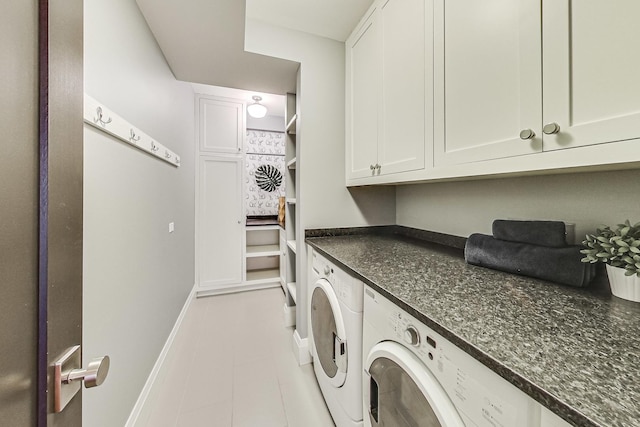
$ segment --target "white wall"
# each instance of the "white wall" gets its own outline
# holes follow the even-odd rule
[[[246,121],[246,128],[249,129],[262,130],[278,132],[285,132],[285,118],[282,116],[278,116],[268,115],[262,118],[254,118],[247,114]]]
[[[150,156],[85,125],[84,186],[84,362],[107,353],[111,358],[111,371],[102,387],[83,391],[83,425],[94,427],[111,427],[124,425],[194,283],[194,95],[190,85],[175,80],[134,1],[128,0],[86,0],[85,5],[84,35],[85,91],[179,155],[183,164],[177,168]],[[175,222],[175,233],[168,234],[168,222]]]
[[[493,218],[508,218],[548,220],[562,220],[576,224],[576,243],[580,243],[586,233],[591,233],[601,224],[616,224],[628,219],[633,222],[640,221],[640,212],[637,196],[640,192],[640,170],[597,172],[497,179],[473,181],[425,184],[401,186],[397,188],[397,224],[466,237],[475,232],[490,234]]]

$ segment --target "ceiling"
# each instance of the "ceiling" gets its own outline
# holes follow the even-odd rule
[[[274,25],[313,34],[344,42],[358,22],[373,2],[373,0],[246,0],[246,6],[247,18],[269,22]]]
[[[176,78],[184,81],[265,93],[282,94],[295,91],[296,75],[299,63],[252,53],[244,52],[244,31],[246,18],[267,22],[271,24],[330,38],[343,42],[373,0],[245,0],[233,0],[136,0],[138,5]]]

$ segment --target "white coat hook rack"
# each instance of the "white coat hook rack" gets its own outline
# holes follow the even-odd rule
[[[179,167],[181,163],[178,155],[153,139],[142,131],[138,131],[136,127],[85,93],[84,96],[84,121],[88,124],[99,130],[119,139],[157,158]]]

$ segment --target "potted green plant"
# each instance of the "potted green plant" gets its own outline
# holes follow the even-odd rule
[[[612,293],[618,297],[640,303],[640,221],[632,226],[627,219],[624,224],[619,224],[614,228],[607,226],[597,229],[595,234],[588,234],[582,243],[586,247],[580,252],[586,256],[580,261],[592,263],[605,262]]]

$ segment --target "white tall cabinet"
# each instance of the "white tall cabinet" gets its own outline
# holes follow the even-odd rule
[[[196,206],[196,275],[199,295],[217,293],[243,284],[245,272],[245,232],[242,184],[243,161],[241,152],[245,135],[245,104],[238,100],[199,95],[196,98],[198,132]]]

